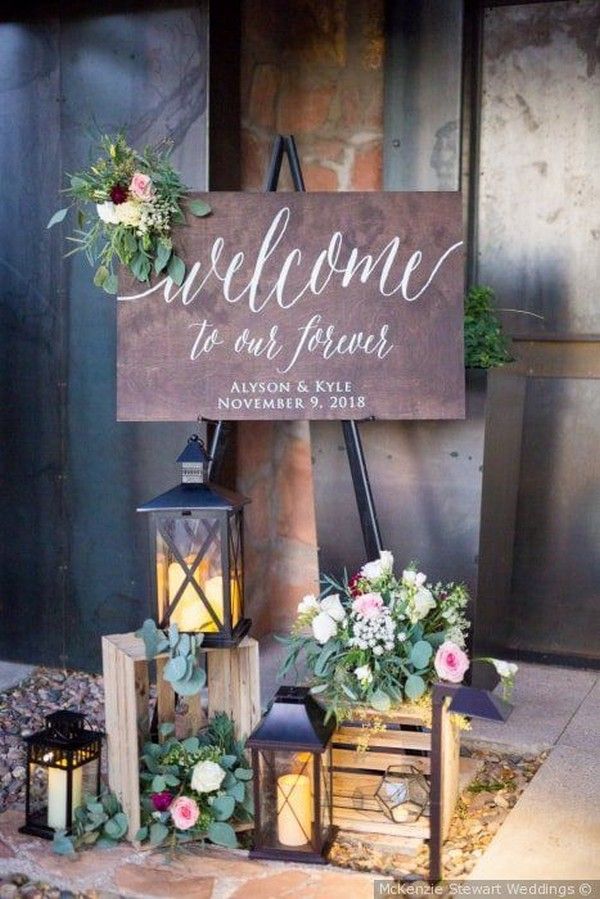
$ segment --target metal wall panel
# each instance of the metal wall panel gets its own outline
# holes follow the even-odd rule
[[[511,593],[505,615],[510,624],[506,643],[511,649],[596,660],[600,659],[600,461],[598,453],[600,441],[600,381],[577,379],[531,379],[528,383],[524,422],[520,480],[515,532],[514,566]]]
[[[29,323],[18,365],[6,373],[13,386],[12,417],[17,424],[17,435],[34,434],[40,417],[49,418],[47,443],[15,438],[8,449],[9,477],[22,506],[20,534],[35,571],[25,577],[19,567],[4,589],[17,587],[29,611],[27,619],[43,623],[43,634],[0,630],[0,657],[92,667],[98,667],[101,634],[135,628],[149,609],[146,582],[147,547],[145,524],[135,512],[136,504],[168,486],[177,478],[175,459],[189,430],[186,426],[117,424],[115,418],[115,301],[93,287],[90,268],[82,257],[60,262],[64,247],[58,233],[46,234],[45,223],[60,201],[58,190],[62,172],[86,166],[98,131],[125,127],[131,140],[142,145],[170,133],[175,145],[173,159],[191,188],[207,189],[207,120],[208,4],[161,8],[156,2],[135,13],[72,17],[38,25],[36,47],[23,43],[17,55],[26,82],[4,122],[2,148],[16,175],[10,192],[20,197],[22,230],[10,248],[11,308]],[[22,275],[34,259],[33,274],[28,276],[29,294],[19,297],[15,259]],[[29,471],[46,478],[38,505],[27,481]],[[51,78],[37,67],[41,47],[46,48]],[[10,45],[10,30],[22,26],[0,26],[1,48]],[[11,509],[5,508],[2,515],[8,534],[13,529]],[[37,372],[34,383],[23,384],[28,367]],[[58,337],[50,335],[43,316],[53,323]],[[7,232],[14,228],[14,218],[5,217]],[[45,363],[43,353],[50,354],[52,364]]]
[[[600,61],[597,42],[600,31],[600,4],[595,0],[572,2],[551,2],[487,9],[484,18],[479,193],[479,249],[478,282],[495,286],[501,307],[524,309],[544,316],[543,322],[520,315],[510,315],[509,324],[514,333],[537,330],[576,334],[591,334],[600,332],[600,308],[595,290],[600,278]]]
[[[460,113],[463,13],[463,0],[413,0],[409,3],[388,2],[386,27],[386,64],[384,142],[384,168],[385,188],[391,190],[457,190],[459,184]]]

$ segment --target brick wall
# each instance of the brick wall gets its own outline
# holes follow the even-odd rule
[[[383,76],[383,0],[244,0],[242,30],[242,190],[261,190],[275,133],[293,133],[297,141],[307,190],[367,190],[382,188]],[[254,500],[247,510],[246,565],[249,606],[257,634],[284,630],[292,620],[301,594],[318,589],[317,537],[315,524],[309,425],[301,422],[251,422],[240,425],[238,432],[238,486]],[[288,171],[284,169],[279,189],[292,189]]]

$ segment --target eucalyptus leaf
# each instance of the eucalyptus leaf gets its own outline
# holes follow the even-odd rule
[[[111,295],[116,295],[118,290],[118,282],[116,274],[110,274],[103,283],[102,288],[105,292]]]
[[[198,217],[204,217],[208,215],[212,212],[211,206],[207,203],[201,200],[193,200],[188,203],[188,207],[192,214]]]
[[[159,845],[169,836],[169,830],[162,822],[154,822],[150,827],[149,836],[150,842],[154,847]]]
[[[66,207],[55,212],[49,221],[46,227],[49,229],[55,225],[61,223],[65,218],[68,212],[70,207]]]
[[[433,651],[431,644],[423,639],[413,644],[410,655],[410,661],[415,668],[420,669],[424,669],[430,661]]]
[[[167,274],[178,286],[182,285],[185,278],[185,264],[182,259],[173,253],[169,261],[167,268]]]
[[[405,693],[408,699],[413,700],[413,701],[419,698],[425,693],[426,687],[424,679],[419,674],[411,674],[406,678],[405,689]]]
[[[165,790],[167,785],[164,776],[159,774],[154,777],[152,783],[152,789],[155,793],[159,793]]]
[[[54,835],[52,844],[53,852],[60,855],[75,855],[75,850],[72,839],[66,835],[65,831],[57,831]]]
[[[198,738],[193,736],[186,739],[181,743],[186,752],[193,753],[197,752],[199,748],[200,744]]]
[[[105,835],[99,835],[95,843],[96,848],[101,849],[110,849],[115,848],[118,844],[118,839],[113,839]]]
[[[144,253],[138,252],[132,259],[129,267],[135,278],[141,282],[147,281],[151,270],[151,263],[148,257]]]
[[[147,839],[149,834],[149,830],[148,826],[143,826],[138,829],[135,835],[135,841],[142,842]]]
[[[171,623],[168,629],[168,634],[169,644],[172,649],[176,648],[180,637],[178,625],[175,623]]]
[[[246,788],[244,781],[236,781],[236,783],[231,787],[230,794],[235,800],[236,802],[243,803],[245,798]]]
[[[181,656],[175,656],[168,661],[164,667],[163,672],[163,678],[172,683],[176,682],[185,677],[187,668],[186,659]]]
[[[227,754],[220,757],[219,763],[223,768],[228,769],[232,768],[236,764],[237,760],[237,756],[232,754]]]
[[[378,689],[371,692],[368,697],[368,702],[375,710],[384,712],[389,710],[391,706],[391,701],[389,695],[382,690]]]
[[[173,689],[179,694],[183,696],[188,696],[197,694],[204,687],[206,680],[205,670],[197,669],[189,680],[179,680],[173,682]]]
[[[215,821],[209,825],[207,833],[208,838],[215,844],[232,849],[237,848],[238,844],[236,834],[232,827],[227,822]]]
[[[175,725],[170,722],[165,722],[160,724],[159,729],[159,733],[161,737],[165,738],[170,736],[175,733]]]
[[[98,287],[102,287],[106,281],[110,274],[109,270],[104,266],[102,265],[98,267],[95,273],[93,280],[94,285]]]
[[[235,778],[240,781],[248,781],[252,779],[253,773],[251,769],[240,767],[235,770],[234,773]]]
[[[161,240],[158,242],[156,256],[154,263],[154,268],[157,275],[164,270],[168,263],[172,252],[172,244],[170,240]]]
[[[212,804],[212,810],[217,821],[226,821],[232,816],[235,806],[235,800],[233,796],[227,795],[222,795],[215,798]]]

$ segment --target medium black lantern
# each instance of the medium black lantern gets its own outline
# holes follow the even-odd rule
[[[243,576],[243,506],[249,500],[239,494],[206,482],[209,458],[199,437],[194,434],[177,460],[182,466],[181,483],[140,507],[137,511],[149,513],[153,586],[157,603],[159,626],[164,628],[175,622],[182,633],[202,633],[204,647],[229,647],[237,645],[248,631],[251,623],[244,615]]]
[[[250,853],[253,857],[317,863],[323,863],[333,837],[332,808],[331,736],[335,727],[334,721],[325,724],[325,712],[310,694],[309,688],[285,686],[279,689],[270,708],[246,743],[252,752],[255,814],[254,847]]]
[[[60,711],[46,716],[44,729],[24,739],[27,745],[26,822],[20,832],[45,838],[52,839],[56,831],[64,830],[70,832],[75,810],[82,804],[84,795],[98,796],[100,792],[101,747],[104,733],[87,728],[85,716],[71,711]]]

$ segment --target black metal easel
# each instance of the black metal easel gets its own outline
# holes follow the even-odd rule
[[[353,420],[343,420],[342,425],[344,438],[358,510],[367,560],[378,557],[383,547],[378,520],[368,475],[367,467],[357,422]],[[305,186],[296,145],[293,135],[278,135],[275,139],[264,185],[264,192],[273,192],[277,191],[284,156],[287,156],[295,192],[305,192]],[[212,460],[209,470],[209,477],[219,469],[222,458],[226,434],[231,424],[220,421],[215,423],[209,442],[209,452]]]

